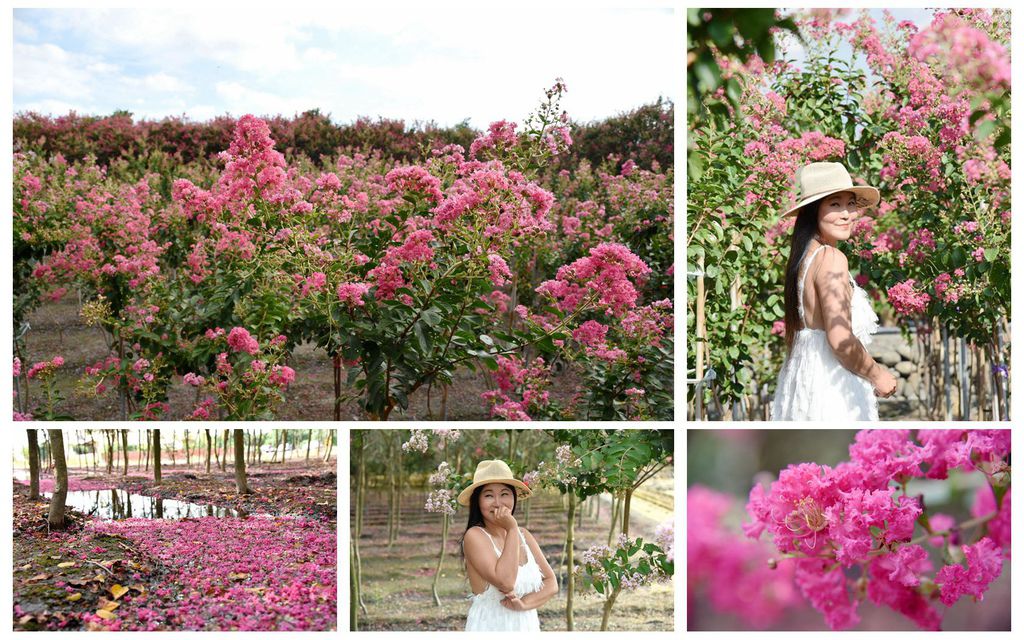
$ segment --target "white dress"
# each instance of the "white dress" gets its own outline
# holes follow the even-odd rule
[[[515,611],[508,609],[501,605],[503,594],[493,585],[488,584],[487,589],[481,593],[470,596],[472,602],[467,617],[465,631],[504,631],[539,632],[540,628],[537,610]],[[527,552],[527,562],[523,565],[519,566],[515,586],[515,592],[520,598],[541,589],[543,585],[543,576],[528,544],[520,530],[520,539]],[[492,537],[484,531],[490,540],[497,555],[501,555]]]
[[[779,421],[878,421],[877,399],[872,384],[843,367],[828,344],[824,330],[806,328],[803,293],[807,273],[822,245],[802,261],[802,271],[798,280],[799,317],[805,326],[796,333],[792,348],[785,361],[781,370],[771,412],[772,420]],[[853,291],[851,303],[851,321],[853,334],[865,345],[870,344],[871,336],[878,329],[878,320],[865,291],[858,286],[851,275],[850,282]]]

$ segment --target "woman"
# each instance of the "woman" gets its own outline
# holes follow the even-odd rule
[[[460,493],[457,502],[470,508],[466,531],[462,540],[467,572],[473,593],[466,623],[466,631],[540,631],[537,609],[557,593],[555,577],[533,536],[526,530],[519,527],[514,515],[518,498],[527,499],[532,493],[527,485],[514,478],[508,465],[500,460],[489,460],[478,463],[472,484]]]
[[[847,258],[836,245],[850,237],[853,223],[863,207],[877,204],[880,198],[878,190],[868,186],[854,186],[846,169],[839,163],[810,163],[798,172],[800,196],[796,205],[783,213],[783,217],[796,215],[785,279],[785,333],[787,357],[780,373],[772,408],[772,420],[878,420],[877,397],[890,397],[896,391],[896,378],[875,361],[865,348],[878,326],[878,320],[865,293],[855,282],[849,272]]]

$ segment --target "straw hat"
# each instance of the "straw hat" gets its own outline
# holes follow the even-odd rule
[[[484,460],[479,463],[473,477],[473,483],[462,491],[457,498],[458,503],[463,506],[467,506],[474,490],[480,486],[492,483],[501,483],[515,486],[518,490],[518,499],[528,499],[533,493],[524,482],[514,478],[509,466],[503,460]]]
[[[803,166],[797,173],[797,181],[799,188],[799,195],[794,206],[782,213],[780,217],[784,218],[794,214],[801,208],[810,203],[827,197],[838,192],[849,191],[854,193],[863,206],[872,206],[878,203],[880,199],[880,193],[875,187],[867,186],[854,186],[851,178],[846,168],[841,163],[821,162],[816,162]]]

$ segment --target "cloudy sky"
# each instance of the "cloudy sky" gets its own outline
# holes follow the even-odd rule
[[[562,105],[577,122],[606,117],[664,97],[674,99],[682,81],[682,25],[668,9],[571,9],[516,12],[509,5],[499,8],[345,10],[332,14],[321,8],[297,8],[276,12],[201,9],[171,10],[115,10],[19,9],[14,12],[13,101],[14,112],[107,114],[121,108],[148,119],[180,114],[199,121],[223,114],[290,115],[316,107],[337,122],[349,122],[362,115],[451,124],[467,119],[478,128],[498,119],[521,120],[539,103],[543,90],[561,76],[569,88]]]

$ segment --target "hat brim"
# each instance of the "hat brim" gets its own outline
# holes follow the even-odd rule
[[[473,483],[462,491],[457,498],[457,502],[463,506],[469,506],[469,501],[473,492],[477,487],[494,483],[505,484],[513,486],[520,490],[519,492],[518,499],[529,499],[532,495],[532,490],[524,483],[515,479],[489,479]]]
[[[789,209],[780,214],[780,218],[785,218],[794,215],[803,207],[809,204],[828,197],[836,193],[847,191],[853,192],[857,196],[861,206],[872,206],[877,205],[880,201],[880,193],[877,188],[869,186],[857,186],[838,188],[809,196],[803,199]]]

